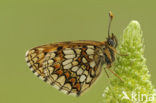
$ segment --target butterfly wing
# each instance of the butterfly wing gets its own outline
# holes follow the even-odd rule
[[[28,65],[30,69],[35,75],[43,80],[45,80],[45,75],[43,71],[43,64],[45,57],[46,56],[48,52],[53,51],[57,48],[56,47],[55,45],[44,45],[42,46],[36,47],[31,49],[26,52],[26,54],[25,58]]]
[[[99,49],[100,43],[100,42],[80,41],[76,42],[65,42],[56,44],[46,45],[31,49],[27,54],[26,56],[27,62],[32,71],[39,77],[43,80],[47,82],[55,87],[60,90],[67,94],[78,95],[79,95],[84,91],[91,86],[94,81],[96,80],[100,73],[102,64],[101,56],[102,54],[100,47]]]

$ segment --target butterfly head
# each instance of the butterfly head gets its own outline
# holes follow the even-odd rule
[[[112,32],[112,35],[107,38],[107,44],[112,47],[116,48],[118,44],[118,42],[116,37]]]

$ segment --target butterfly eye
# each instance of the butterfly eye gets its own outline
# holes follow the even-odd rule
[[[114,46],[114,41],[111,39],[109,39],[108,42],[109,45]]]

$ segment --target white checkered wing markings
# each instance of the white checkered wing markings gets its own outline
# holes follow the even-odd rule
[[[57,55],[57,52],[59,52],[59,51],[53,52],[50,52],[46,55],[44,63],[43,63],[44,65],[43,70],[44,68],[44,73],[46,76],[46,80],[48,83],[53,85],[53,86],[67,94],[78,95],[79,95],[88,88],[90,87],[90,86],[96,79],[100,73],[101,69],[101,64],[99,58],[99,53],[96,53],[97,51],[99,52],[99,49],[96,49],[95,46],[86,46],[86,48],[83,48],[83,45],[82,47],[76,48],[63,48],[65,49],[61,50],[59,55]]]
[[[43,80],[45,79],[45,76],[43,72],[43,66],[42,68],[43,64],[44,58],[46,54],[44,51],[43,53],[44,49],[45,48],[35,48],[28,50],[26,53],[26,57],[25,58],[28,65],[30,69],[35,75]]]
[[[86,49],[84,49],[83,45],[75,46],[71,48],[71,44],[75,44],[73,43],[72,42],[69,46],[62,44],[64,45],[55,45],[53,44],[41,46],[31,49],[26,53],[26,60],[29,66],[31,71],[36,75],[43,80],[48,82],[49,83],[54,85],[54,86],[62,91],[67,94],[79,95],[93,83],[100,73],[101,68],[98,67],[100,67],[99,56],[100,52],[98,51],[101,49],[95,49],[96,46],[90,45],[86,46]],[[61,51],[59,46],[63,47],[63,49]],[[94,68],[98,68],[97,69],[93,71]],[[88,68],[89,68],[89,71],[85,69]],[[82,51],[85,51],[85,53],[82,53]],[[96,74],[95,76],[91,76],[94,74]],[[87,63],[89,66],[87,68]],[[55,72],[53,71],[57,71],[57,73]],[[63,75],[59,75],[63,73]],[[89,61],[88,59],[89,57]]]
[[[85,76],[86,74],[86,79],[85,79],[83,83],[82,81],[81,89],[81,93],[91,86],[100,74],[101,72],[102,62],[101,58],[102,59],[101,57],[102,53],[100,48],[98,48],[95,46],[87,46],[86,53],[88,56],[90,60],[86,62],[88,63],[85,64],[88,64],[89,65],[89,69],[88,74],[86,69],[84,72]],[[85,60],[84,61],[82,57],[82,62],[85,63]],[[80,76],[80,80],[81,82],[81,78],[83,75]]]

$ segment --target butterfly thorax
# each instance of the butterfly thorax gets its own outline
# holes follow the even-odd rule
[[[112,36],[107,38],[107,40],[101,43],[104,45],[101,46],[103,54],[103,63],[107,64],[108,65],[113,64],[111,63],[115,60],[115,56],[117,44],[117,40],[115,36],[115,35],[112,34]]]

